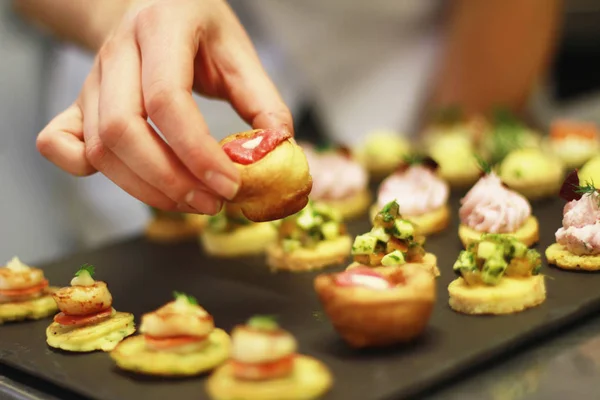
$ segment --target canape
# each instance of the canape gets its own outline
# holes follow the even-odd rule
[[[430,158],[417,158],[409,160],[393,174],[386,178],[381,184],[378,191],[377,203],[371,207],[371,218],[374,218],[378,211],[393,200],[397,203],[403,216],[415,224],[419,233],[423,235],[428,235],[440,232],[448,226],[450,219],[450,209],[447,203],[450,191],[448,184],[438,176],[437,171],[438,164]]]
[[[267,263],[271,268],[276,270],[280,269],[294,271],[302,271],[318,269],[343,262],[346,258],[352,246],[352,240],[347,233],[346,228],[339,213],[334,209],[324,204],[310,201],[305,208],[295,215],[278,222],[278,240],[267,247]]]
[[[216,369],[207,381],[207,390],[212,400],[310,400],[322,397],[332,386],[333,378],[326,366],[314,358],[297,353],[297,342],[290,333],[282,329],[271,317],[253,317],[244,325],[235,327],[231,334],[232,340],[232,352],[230,361]]]
[[[213,318],[205,309],[198,305],[197,299],[179,292],[174,292],[175,300],[170,302],[158,309],[142,316],[139,331],[142,335],[130,337],[118,344],[110,354],[111,357],[121,369],[143,374],[168,377],[194,376],[209,371],[226,361],[230,354],[230,339],[228,334],[224,331],[215,327]]]
[[[510,236],[493,234],[485,234],[480,240],[469,245],[468,249],[461,252],[453,267],[454,271],[459,277],[450,283],[448,289],[450,298],[448,303],[452,309],[458,312],[468,314],[512,314],[541,304],[546,299],[546,292],[544,276],[539,274],[541,267],[541,256],[535,249],[530,249],[520,241]]]
[[[210,217],[207,225],[200,237],[201,242],[205,251],[210,255],[222,257],[235,257],[247,255],[255,255],[264,253],[266,247],[277,239],[277,231],[272,223],[254,223],[245,218],[238,206],[231,204],[226,204],[219,214]]]
[[[372,179],[381,179],[394,171],[398,166],[402,164],[405,157],[409,154],[411,147],[410,142],[396,132],[388,130],[378,130],[368,134],[365,141],[359,146],[355,148],[353,152],[356,158],[367,169]]]
[[[589,122],[581,122],[566,120],[559,120],[552,123],[549,138],[547,142],[550,151],[560,158],[568,168],[580,167],[586,162],[600,152],[600,137],[597,126],[593,123]]]
[[[579,180],[579,185],[585,186],[587,182],[596,183],[600,183],[600,155],[599,155],[587,161],[584,165],[578,172]]]
[[[596,271],[600,270],[600,194],[595,186],[591,183],[580,185],[577,171],[575,170],[566,178],[561,191],[561,196],[569,202],[564,207],[562,225],[555,234],[556,242],[547,248],[546,255],[549,263],[566,270],[579,270]]]
[[[207,223],[208,216],[200,215],[171,212],[165,212],[151,207],[152,217],[145,229],[145,236],[152,241],[169,243],[188,240],[197,238]]]
[[[57,305],[51,295],[57,288],[50,286],[41,269],[31,267],[22,263],[18,257],[13,257],[4,267],[0,267],[0,324],[9,321],[35,320],[44,318],[53,314],[58,310]]]
[[[310,194],[311,199],[330,206],[338,211],[345,220],[363,215],[367,210],[372,198],[368,189],[368,174],[364,167],[353,158],[349,150],[344,148],[328,149],[320,151],[307,144],[301,144],[308,161],[313,182],[312,190]]]
[[[354,261],[347,269],[351,269],[359,266],[368,266],[374,268],[385,266],[402,266],[413,264],[429,272],[435,276],[439,275],[436,256],[424,250],[425,237],[419,234],[413,222],[402,217],[397,201],[391,201],[382,208],[373,219],[373,227],[370,232],[356,237],[353,244],[351,253]]]
[[[421,335],[427,326],[436,299],[435,278],[428,272],[417,266],[408,264],[401,268],[393,266],[378,268],[377,271],[363,265],[340,273],[322,274],[315,279],[314,286],[325,311],[337,332],[350,346],[358,348],[386,346],[410,341]]]
[[[94,267],[86,264],[79,269],[71,281],[71,286],[64,287],[51,294],[61,312],[54,317],[54,322],[46,329],[47,344],[51,347],[73,352],[110,351],[122,340],[135,332],[134,317],[132,313],[117,312],[112,306],[112,296],[105,282],[93,280]]]
[[[301,148],[296,143],[291,133],[285,130],[260,129],[229,135],[221,141],[222,148],[234,163],[240,172],[241,176],[241,185],[232,203],[236,204],[247,219],[254,222],[263,222],[277,220],[293,214],[301,210],[307,204],[312,185],[312,180],[306,158]]]
[[[529,247],[536,243],[539,239],[539,224],[537,218],[531,215],[531,204],[524,196],[506,187],[496,173],[492,171],[490,167],[483,162],[481,162],[484,173],[480,179],[461,200],[461,206],[459,210],[460,223],[458,233],[461,241],[465,247],[480,240],[482,234],[489,233],[508,235],[512,236],[521,241]]]
[[[556,195],[559,191],[564,177],[564,167],[561,160],[537,148],[522,149],[515,150],[508,154],[499,167],[499,176],[508,187],[522,194],[530,200],[536,200],[542,198]]]

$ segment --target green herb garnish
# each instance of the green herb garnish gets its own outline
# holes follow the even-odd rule
[[[193,297],[184,293],[176,291],[175,292],[174,290],[173,295],[176,301],[182,300],[192,305],[198,305],[197,299]]]
[[[253,316],[246,322],[249,327],[261,330],[278,330],[279,326],[274,315],[259,315],[257,316]]]
[[[85,263],[80,268],[75,274],[75,277],[77,277],[81,275],[81,274],[85,272],[89,274],[92,278],[95,272],[95,267],[92,265]]]
[[[587,181],[586,180],[585,185],[574,185],[575,187],[574,191],[578,194],[582,195],[587,194],[592,194],[597,191],[594,184],[592,179],[592,181]]]
[[[479,155],[475,153],[474,156],[476,160],[479,167],[486,175],[491,173],[492,171],[492,165],[485,160]]]

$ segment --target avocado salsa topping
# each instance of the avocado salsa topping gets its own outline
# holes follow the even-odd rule
[[[398,204],[395,200],[384,206],[377,214],[373,221],[373,227],[370,232],[356,237],[352,249],[352,254],[355,262],[368,266],[386,266],[401,265],[406,263],[421,262],[426,253],[423,247],[426,237],[416,234],[415,224],[401,217]]]
[[[309,201],[306,207],[299,212],[275,223],[279,225],[279,239],[285,252],[291,252],[300,248],[313,248],[321,242],[336,239],[341,236],[346,234],[346,228],[342,221],[341,215],[334,209],[321,203]]]
[[[465,250],[461,251],[458,258],[453,267],[454,272],[465,280],[468,285],[482,284],[487,285],[497,285],[503,276],[512,277],[527,277],[538,275],[541,268],[541,254],[534,249],[530,249],[518,240],[510,236],[495,234],[484,234],[479,242],[473,243]]]

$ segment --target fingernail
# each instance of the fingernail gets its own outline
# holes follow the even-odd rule
[[[185,198],[186,203],[191,207],[197,212],[202,214],[213,215],[217,214],[221,209],[223,204],[221,200],[217,199],[212,195],[204,191],[200,190],[194,190],[187,194]]]
[[[221,196],[228,200],[232,200],[236,195],[240,187],[239,183],[220,173],[215,171],[207,171],[205,174],[205,183]]]

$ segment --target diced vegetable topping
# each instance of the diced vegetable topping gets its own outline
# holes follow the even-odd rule
[[[247,219],[241,215],[234,215],[231,213],[227,213],[225,208],[217,214],[208,218],[208,230],[215,233],[225,233],[230,232],[240,227],[249,225],[251,222]]]
[[[536,250],[530,249],[514,237],[496,234],[484,234],[480,241],[472,244],[466,250],[462,250],[453,266],[454,272],[463,277],[469,285],[483,284],[490,285],[497,285],[503,276],[517,276],[526,277],[539,274],[541,267],[541,256]]]
[[[300,248],[312,248],[322,241],[333,240],[345,234],[345,227],[342,221],[340,214],[328,206],[318,203],[309,202],[305,208],[296,214],[286,218],[278,222],[279,238],[284,251],[291,252]]]
[[[399,265],[409,262],[420,262],[426,254],[423,245],[425,240],[423,236],[417,236],[414,224],[407,220],[403,219],[399,211],[399,207],[396,201],[392,201],[384,206],[374,219],[372,231],[356,237],[352,249],[352,253],[355,262],[370,266],[391,265]]]

